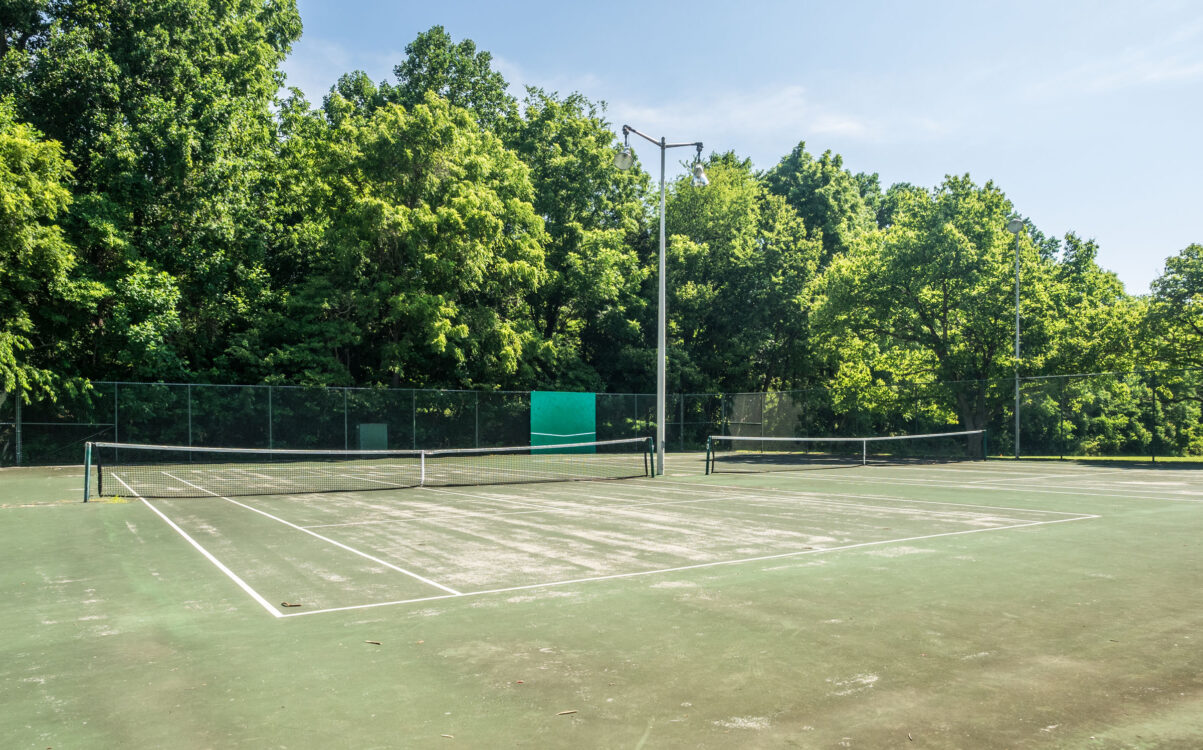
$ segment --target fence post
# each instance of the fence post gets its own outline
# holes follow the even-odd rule
[[[685,441],[685,394],[678,394],[680,410],[679,408],[680,419],[679,426],[681,452],[684,452],[686,448]]]
[[[273,440],[273,414],[272,391],[272,385],[267,385],[268,403],[267,415],[268,419],[268,446],[269,450],[274,447]]]
[[[1058,433],[1060,453],[1059,459],[1064,461],[1065,453],[1064,419],[1065,411],[1065,389],[1066,377],[1059,378],[1060,384],[1058,403]]]
[[[348,389],[344,387],[343,390],[344,432],[344,450],[349,450],[349,428],[348,405]]]
[[[22,453],[23,449],[22,438],[22,400],[20,391],[14,391],[15,400],[15,466],[22,466]]]
[[[1151,413],[1152,427],[1150,444],[1151,460],[1155,464],[1157,454],[1156,449],[1158,434],[1158,411],[1157,407],[1158,403],[1157,392],[1157,375],[1155,371],[1152,375],[1151,404]]]
[[[417,448],[416,441],[417,437],[416,432],[416,389],[411,389],[411,426],[412,448],[416,450]]]
[[[186,388],[188,428],[188,446],[192,448],[193,442],[192,417],[192,384],[187,384]]]

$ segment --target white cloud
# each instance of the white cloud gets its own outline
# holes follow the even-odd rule
[[[1129,47],[1113,54],[1086,61],[1040,83],[1033,89],[1036,94],[1061,94],[1069,92],[1083,92],[1093,94],[1107,94],[1124,89],[1187,82],[1203,79],[1203,21],[1184,25],[1168,36],[1142,46]]]
[[[875,138],[876,127],[871,121],[851,113],[838,111],[811,101],[802,86],[793,86],[737,91],[708,90],[704,96],[659,103],[619,100],[611,101],[611,114],[637,124],[640,129],[653,133],[666,132],[671,141],[674,133],[712,134],[719,137],[737,135],[741,141],[789,138],[799,139],[810,133],[839,133],[859,138]]]
[[[557,92],[562,96],[575,92],[579,92],[592,100],[596,98],[593,93],[603,85],[600,77],[591,73],[580,75],[550,74],[532,74],[516,62],[494,54],[492,58],[492,67],[506,79],[509,93],[520,101],[525,97],[527,85],[538,87],[548,92]]]

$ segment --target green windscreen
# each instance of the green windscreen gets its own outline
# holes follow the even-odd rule
[[[363,450],[388,450],[388,425],[384,423],[359,423],[358,428],[358,449]]]
[[[546,446],[589,442],[596,440],[596,394],[590,393],[532,391],[530,404],[531,446]],[[572,449],[563,449],[556,452],[572,452],[591,453],[596,451],[591,445]]]

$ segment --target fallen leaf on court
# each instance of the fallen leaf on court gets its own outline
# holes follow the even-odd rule
[[[564,715],[573,714],[577,713],[577,710],[565,710],[567,711],[562,711],[556,714],[559,716]]]
[[[441,737],[446,738],[452,739],[454,738],[453,735],[446,734],[442,734]]]
[[[364,643],[375,645],[381,645],[381,642],[372,640],[368,640]]]
[[[298,607],[303,606],[299,603],[295,603],[283,602],[282,601],[281,606],[286,607]]]

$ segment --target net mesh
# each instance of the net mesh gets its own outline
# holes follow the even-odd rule
[[[332,450],[275,450],[96,443],[91,446],[97,496],[130,496],[150,498],[217,497],[359,491],[390,489],[616,479],[650,476],[651,440],[643,438],[548,446],[464,449],[362,451]]]
[[[844,438],[713,436],[708,441],[706,472],[710,473],[786,471],[839,466],[878,464],[896,464],[984,459],[985,453],[985,430],[975,430],[917,435]]]

